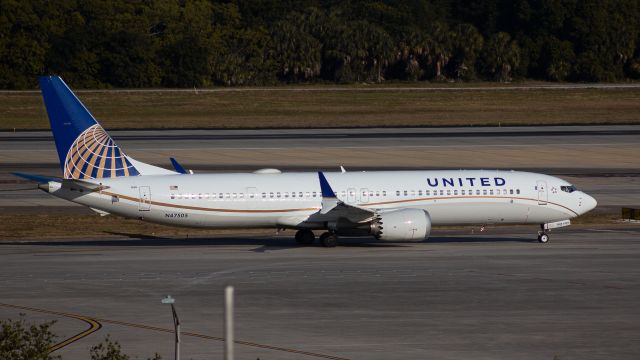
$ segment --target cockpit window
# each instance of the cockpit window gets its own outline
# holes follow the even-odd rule
[[[560,187],[562,191],[569,193],[571,193],[578,190],[577,189],[574,185],[570,185],[568,186],[562,186]]]

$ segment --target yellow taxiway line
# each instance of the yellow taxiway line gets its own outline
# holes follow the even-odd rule
[[[58,343],[53,345],[49,349],[50,353],[62,348],[91,334],[99,330],[102,326],[99,322],[92,318],[80,315],[73,314],[42,309],[9,304],[0,303],[0,306],[36,312],[55,315],[77,319],[89,324],[89,328]]]
[[[105,323],[148,330],[169,333],[174,333],[172,329],[158,327],[121,321],[91,317],[70,313],[60,312],[37,308],[21,306],[12,304],[0,303],[0,306],[49,314],[72,318],[84,321],[90,325],[88,329],[50,347],[51,352],[55,351],[76,341],[89,335],[102,327],[101,323]],[[235,340],[234,343],[241,345],[284,352],[297,354],[311,357],[334,360],[348,360],[350,359],[335,356],[281,347],[239,340]],[[224,338],[191,332],[182,332],[180,335],[225,342]]]

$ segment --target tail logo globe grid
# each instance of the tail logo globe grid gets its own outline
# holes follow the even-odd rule
[[[101,126],[96,124],[87,129],[79,135],[69,149],[65,160],[64,171],[64,179],[91,179],[139,175],[139,173],[124,154]]]

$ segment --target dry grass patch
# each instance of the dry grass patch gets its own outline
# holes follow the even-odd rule
[[[115,216],[83,215],[28,215],[0,215],[0,240],[45,239],[93,238],[164,237],[198,237],[228,235],[267,235],[275,233],[273,229],[201,229],[181,228],[152,224],[132,219],[127,219]]]
[[[174,91],[114,92],[82,92],[78,95],[106,128],[293,128],[326,127],[421,126],[454,126],[564,124],[621,123],[640,123],[640,89],[604,89],[468,90],[461,91],[439,90],[411,90],[385,89],[377,91],[361,91],[352,87],[310,87],[315,91],[300,91],[284,88],[254,91],[196,92]],[[0,129],[48,129],[47,119],[39,93],[1,93],[0,98]]]

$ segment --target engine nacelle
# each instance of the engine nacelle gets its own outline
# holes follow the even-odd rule
[[[429,236],[432,225],[430,216],[427,211],[419,209],[400,209],[380,213],[377,220],[372,223],[371,228],[371,232],[377,239],[382,240],[394,241],[405,240],[414,240],[419,241],[424,240]]]

